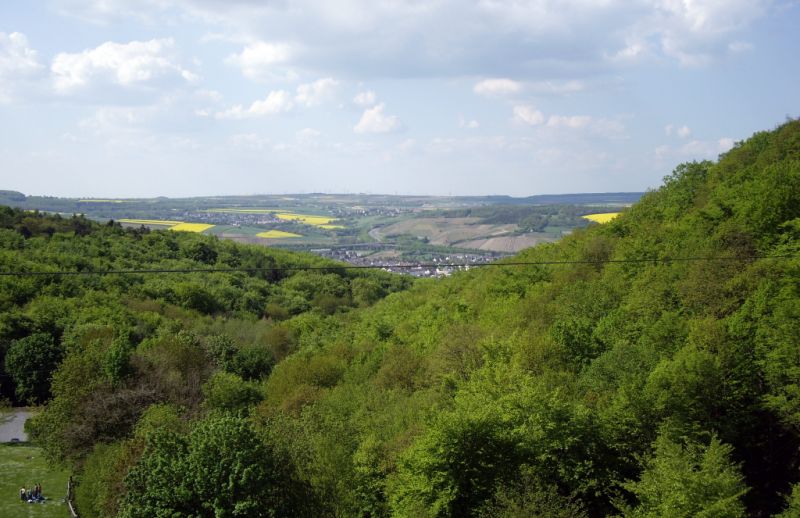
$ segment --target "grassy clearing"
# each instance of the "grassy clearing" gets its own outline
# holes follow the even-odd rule
[[[431,245],[453,246],[457,243],[473,240],[493,238],[512,234],[519,227],[515,224],[485,224],[480,222],[480,218],[474,217],[460,217],[456,218],[436,217],[429,218],[410,218],[381,228],[378,234],[388,238],[405,235],[416,237],[425,237]]]
[[[604,213],[592,214],[583,216],[583,218],[600,224],[609,222],[615,218],[621,213],[618,212],[611,213]]]
[[[68,506],[63,501],[66,491],[68,476],[67,472],[49,467],[44,458],[41,450],[37,447],[22,443],[20,444],[0,444],[0,517],[37,518],[69,518]],[[31,488],[35,483],[41,484],[45,496],[48,500],[42,504],[31,504],[19,501],[19,491],[21,487]]]
[[[268,231],[256,233],[256,237],[268,239],[295,238],[299,238],[304,236],[298,234],[277,230],[270,230]]]
[[[121,223],[132,224],[150,225],[165,226],[173,226],[183,223],[179,221],[165,220],[159,220],[137,219],[120,219],[116,221]]]

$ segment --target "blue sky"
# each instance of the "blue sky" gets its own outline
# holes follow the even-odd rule
[[[4,0],[0,5],[0,188],[40,195],[117,197],[319,192],[459,195],[634,191],[655,187],[681,161],[715,158],[739,140],[800,114],[800,2],[787,0],[83,0]]]

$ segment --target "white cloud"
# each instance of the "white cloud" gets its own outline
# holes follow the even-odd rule
[[[481,81],[474,86],[473,91],[477,94],[487,96],[499,96],[513,94],[520,92],[522,89],[522,84],[514,80],[502,78],[495,79],[488,79]]]
[[[201,100],[214,102],[215,103],[222,101],[223,97],[221,93],[215,90],[203,89],[199,89],[195,91],[195,97]]]
[[[714,159],[720,154],[729,151],[734,145],[734,140],[725,136],[715,141],[711,140],[703,140],[695,139],[678,146],[663,145],[656,148],[655,153],[657,159],[662,160],[678,161],[708,159]]]
[[[516,105],[513,110],[515,122],[521,123],[532,126],[542,126],[539,135],[543,136],[547,135],[554,136],[561,130],[583,130],[592,134],[609,139],[624,139],[628,138],[624,124],[620,117],[612,118],[595,118],[585,115],[574,115],[570,116],[553,114],[546,117],[541,111],[530,105]]]
[[[316,106],[332,98],[340,82],[330,78],[324,78],[311,83],[299,85],[294,95],[286,90],[271,90],[265,99],[255,101],[247,108],[240,104],[223,111],[219,111],[215,113],[216,118],[221,119],[237,119],[236,120],[274,115],[291,111],[298,105],[306,107]],[[201,116],[208,116],[209,110],[202,110],[196,114]]]
[[[309,107],[316,106],[332,99],[339,84],[340,83],[332,78],[325,78],[306,84],[302,84],[297,87],[297,93],[294,100],[299,104]]]
[[[215,114],[218,119],[243,119],[273,115],[286,112],[291,111],[294,106],[291,93],[284,90],[276,90],[270,92],[266,98],[262,100],[258,100],[252,103],[249,108],[245,108],[241,105],[236,105],[229,109]]]
[[[253,133],[248,133],[246,134],[236,134],[229,137],[228,142],[235,148],[254,151],[262,150],[270,147],[271,143],[270,139]]]
[[[480,127],[480,123],[476,119],[467,120],[460,116],[459,121],[459,127],[467,129],[477,129]]]
[[[321,132],[315,129],[311,128],[304,128],[296,133],[296,139],[298,143],[307,145],[315,143],[321,134]]]
[[[677,128],[674,124],[669,124],[664,127],[664,132],[666,136],[670,137],[674,135],[680,138],[684,139],[688,138],[692,134],[691,129],[687,125],[683,125]]]
[[[377,101],[377,97],[374,91],[363,91],[358,93],[353,99],[353,103],[357,106],[364,108],[370,107],[374,105]]]
[[[648,47],[646,42],[635,40],[630,40],[625,42],[625,46],[616,52],[610,54],[606,52],[604,57],[609,61],[619,63],[634,63],[643,57],[648,54]]]
[[[728,48],[731,52],[736,53],[740,53],[747,52],[753,50],[754,46],[750,42],[742,41],[736,41],[729,43]]]
[[[44,67],[39,61],[37,52],[31,48],[25,35],[18,32],[7,34],[0,31],[0,101],[10,101],[20,84],[38,74]]]
[[[629,137],[626,131],[626,126],[620,118],[598,118],[596,119],[592,119],[590,126],[590,131],[597,135],[610,139],[628,139]]]
[[[573,116],[551,115],[548,119],[547,126],[553,128],[563,128],[578,129],[587,127],[592,121],[591,117],[587,116]]]
[[[366,109],[363,113],[358,123],[353,129],[355,133],[389,133],[398,130],[401,126],[401,122],[398,117],[384,114],[384,109],[385,105],[382,103],[370,108]]]
[[[143,126],[154,119],[158,108],[154,106],[148,107],[104,107],[97,109],[91,117],[82,119],[79,123],[79,127],[84,130],[88,130],[95,134],[116,134],[134,130]]]
[[[299,68],[343,74],[342,66],[359,77],[405,74],[418,77],[420,73],[456,77],[490,74],[500,77],[542,77],[542,73],[568,71],[588,76],[608,70],[607,65],[638,62],[647,57],[660,58],[665,56],[684,65],[699,65],[731,52],[727,46],[741,39],[740,33],[768,11],[779,8],[783,2],[771,0],[646,0],[631,2],[620,0],[478,0],[473,2],[404,0],[349,0],[334,2],[304,0],[260,2],[247,0],[49,0],[62,12],[104,21],[123,20],[131,16],[174,23],[197,19],[226,34],[227,39],[253,38],[250,67],[241,62],[249,75],[258,75],[259,70],[290,62]],[[294,48],[295,42],[302,42],[302,49]],[[565,77],[561,74],[546,77]]]
[[[583,81],[575,80],[569,80],[567,81],[539,81],[528,83],[525,86],[526,91],[528,91],[539,94],[550,94],[561,95],[575,93],[583,91],[587,88]]]
[[[718,148],[721,153],[726,152],[733,148],[735,144],[734,140],[731,138],[725,137],[718,140],[717,144]]]
[[[622,33],[626,34],[625,48],[606,57],[612,61],[634,61],[643,56],[663,56],[675,60],[683,67],[704,67],[716,58],[729,52],[737,53],[749,49],[749,44],[731,39],[739,32],[766,13],[772,2],[768,0],[694,0],[690,1],[674,0],[650,0],[642,11],[634,17]]]
[[[513,109],[514,120],[529,125],[537,125],[541,124],[546,120],[542,112],[529,105],[516,105]]]
[[[193,73],[179,65],[171,55],[174,44],[173,39],[154,39],[147,41],[133,41],[125,44],[106,42],[95,48],[86,50],[80,53],[59,53],[54,58],[51,67],[56,92],[64,94],[92,86],[96,82],[107,82],[123,86],[143,85],[167,76],[179,77],[186,81],[193,81],[197,79]]]
[[[239,67],[245,77],[253,80],[276,79],[293,79],[297,76],[294,72],[283,69],[279,65],[289,62],[292,56],[292,49],[287,43],[273,43],[261,41],[256,41],[245,46],[241,53],[231,55],[226,59],[226,63]]]
[[[152,23],[155,16],[175,2],[171,0],[56,0],[51,2],[61,14],[82,19],[97,24],[106,24],[112,21],[134,18]]]

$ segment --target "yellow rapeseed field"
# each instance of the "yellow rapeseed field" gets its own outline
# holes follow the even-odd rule
[[[583,218],[600,224],[609,222],[615,218],[621,213],[615,212],[613,213],[600,213],[596,214],[584,215]]]
[[[301,235],[283,231],[277,230],[268,230],[270,231],[261,232],[255,235],[257,237],[269,239],[289,238],[293,238],[304,237]]]
[[[215,226],[211,224],[197,223],[191,223],[183,222],[170,228],[170,230],[177,231],[184,231],[201,233]]]
[[[200,233],[213,227],[215,225],[200,223],[191,223],[169,220],[158,220],[136,219],[119,219],[118,222],[123,223],[140,225],[161,226],[165,226],[174,231],[184,231]]]
[[[328,224],[335,219],[333,218],[322,216],[298,214],[286,212],[287,213],[275,213],[276,217],[283,220],[294,221],[299,221],[306,224],[319,226]]]

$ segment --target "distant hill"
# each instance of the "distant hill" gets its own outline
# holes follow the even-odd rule
[[[7,205],[13,203],[24,202],[26,198],[24,194],[16,191],[0,190],[0,204],[4,204]]]
[[[527,197],[496,196],[476,197],[490,203],[513,205],[564,205],[568,204],[581,205],[608,205],[612,204],[627,205],[637,202],[644,194],[643,192],[613,192],[609,193],[585,193],[563,194],[535,195]]]

